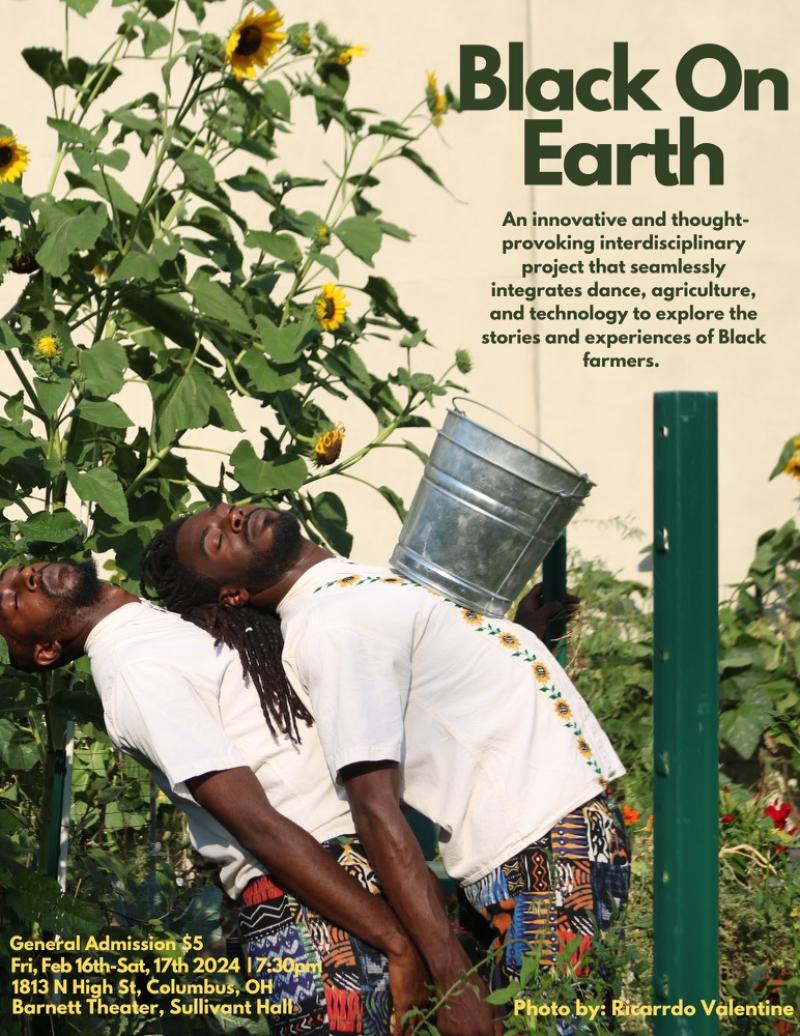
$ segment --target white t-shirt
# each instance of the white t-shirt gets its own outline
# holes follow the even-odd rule
[[[251,879],[267,871],[207,812],[196,803],[184,781],[210,771],[245,766],[252,768],[273,807],[321,841],[356,830],[344,795],[331,781],[315,728],[300,724],[301,744],[295,746],[287,736],[270,734],[255,687],[244,676],[237,651],[216,644],[210,635],[179,616],[144,602],[132,602],[110,613],[93,628],[85,642],[94,680],[102,702],[107,730],[113,744],[138,758],[176,805],[188,814],[191,839],[196,849],[219,866],[222,883],[228,895],[236,898]]]
[[[440,851],[449,874],[464,883],[475,881],[547,831],[565,814],[593,797],[625,771],[602,729],[561,667],[536,636],[510,621],[485,618],[458,606],[438,594],[397,577],[389,569],[361,566],[335,557],[311,567],[278,605],[285,640],[284,664],[295,688],[308,696],[332,776],[356,762],[390,760],[401,763],[402,799],[440,826]]]

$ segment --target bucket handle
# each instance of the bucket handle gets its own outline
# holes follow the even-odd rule
[[[456,404],[459,402],[469,403],[476,406],[481,407],[506,421],[521,431],[535,439],[557,456],[561,460],[571,468],[573,472],[583,478],[587,478],[587,476],[582,474],[578,470],[571,462],[558,451],[539,436],[514,421],[501,412],[486,404],[468,397],[457,396],[452,398],[451,402],[455,411],[463,416],[467,416],[464,412],[460,410]]]

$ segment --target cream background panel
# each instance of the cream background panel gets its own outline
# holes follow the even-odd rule
[[[660,68],[651,90],[664,112],[564,113],[563,141],[649,141],[656,125],[676,131],[679,114],[695,114],[696,139],[714,142],[725,151],[725,187],[660,187],[643,163],[631,187],[526,189],[522,181],[523,120],[536,112],[474,112],[446,116],[441,134],[429,133],[420,148],[453,194],[438,189],[408,163],[384,167],[383,186],[370,196],[389,218],[417,235],[409,246],[389,240],[377,257],[377,271],[394,283],[406,308],[418,316],[440,350],[417,352],[421,369],[440,371],[459,347],[469,348],[475,363],[467,382],[473,393],[549,439],[599,484],[570,531],[570,543],[632,574],[640,563],[639,550],[651,538],[651,392],[666,389],[710,389],[720,392],[721,582],[742,577],[758,532],[789,517],[798,485],[785,478],[765,481],[781,445],[797,428],[798,352],[794,343],[794,291],[800,262],[794,240],[800,224],[795,184],[800,160],[793,91],[799,69],[800,10],[785,0],[757,9],[742,0],[651,2],[607,0],[602,7],[577,0],[567,6],[554,0],[515,0],[491,10],[477,0],[378,6],[359,0],[279,4],[288,22],[324,19],[340,39],[368,45],[366,57],[353,61],[351,101],[399,118],[422,96],[428,69],[458,92],[459,44],[490,43],[504,53],[509,39],[526,42],[526,68],[542,65],[574,69],[608,65],[614,40],[630,42],[631,66]],[[580,361],[584,346],[480,346],[480,334],[490,328],[490,280],[519,280],[515,265],[500,256],[501,221],[506,209],[521,213],[648,212],[677,208],[699,214],[738,209],[750,218],[747,246],[722,282],[752,284],[768,346],[660,348],[658,370],[585,370]],[[27,69],[19,53],[24,46],[63,46],[63,7],[54,0],[0,0],[4,38],[0,85],[6,103],[0,116],[32,150],[26,189],[43,190],[52,165],[56,135],[45,125],[51,110],[47,86]],[[678,101],[672,78],[676,61],[690,46],[715,41],[729,47],[746,67],[779,67],[791,79],[789,113],[743,112],[739,104],[719,113],[691,113]],[[354,555],[369,563],[386,559],[400,526],[383,499],[354,481],[320,482],[342,494],[347,504],[355,539]],[[295,105],[296,127],[274,167],[313,176],[339,154],[339,141],[316,131],[310,103]],[[409,499],[422,469],[405,450],[379,450],[356,470],[361,477],[391,485]],[[71,15],[71,51],[89,57],[103,49],[121,14],[103,1],[87,20]],[[126,75],[105,97],[109,108],[160,84],[154,62],[127,62]],[[346,454],[368,441],[375,425],[362,407],[332,400],[325,409],[347,425]],[[240,6],[227,1],[209,6],[206,28],[224,35],[235,20]],[[365,347],[370,365],[387,370],[399,363],[399,353],[380,342]],[[134,416],[144,419],[150,406],[147,391],[134,385],[123,402]],[[230,449],[240,435],[196,433],[189,440]],[[645,531],[641,541],[623,538],[608,520],[619,516]],[[22,281],[10,274],[0,289],[0,306],[9,307]],[[249,433],[255,437],[264,412],[243,406],[239,411]],[[341,280],[364,282],[364,267],[353,263]],[[197,470],[216,471],[213,455],[196,455]],[[129,174],[143,186],[145,163],[132,160]],[[430,444],[431,433],[411,433],[422,446]],[[323,203],[309,192],[303,200],[312,208]],[[244,208],[259,227],[264,213]],[[12,377],[3,362],[2,382]]]

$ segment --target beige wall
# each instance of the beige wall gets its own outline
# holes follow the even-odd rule
[[[424,357],[431,371],[444,366],[456,348],[468,348],[475,360],[471,391],[543,435],[592,476],[598,486],[570,533],[572,543],[630,573],[635,571],[651,524],[650,415],[654,390],[711,388],[720,394],[721,580],[729,583],[743,574],[758,532],[795,512],[796,484],[785,478],[767,484],[766,478],[786,437],[799,431],[797,396],[800,370],[792,310],[800,263],[794,241],[799,225],[797,188],[799,151],[796,113],[743,112],[736,105],[726,112],[696,116],[697,137],[720,144],[726,155],[726,186],[661,188],[647,172],[630,187],[526,189],[522,182],[523,113],[500,111],[447,116],[441,135],[429,134],[423,150],[452,192],[439,190],[408,164],[388,168],[383,188],[373,196],[388,218],[416,233],[412,245],[389,242],[379,258],[380,272],[395,283],[407,308],[419,315],[439,350]],[[519,279],[515,262],[500,257],[501,221],[504,212],[578,213],[600,209],[622,215],[679,207],[696,213],[738,209],[750,218],[748,243],[729,280],[753,285],[768,346],[663,348],[658,370],[585,370],[580,363],[584,346],[479,346],[480,333],[489,329],[490,280]],[[377,5],[358,0],[300,0],[283,6],[288,21],[326,19],[339,37],[368,46],[367,55],[351,65],[354,101],[400,117],[421,97],[428,69],[458,89],[459,43],[484,42],[503,50],[510,39],[527,41],[526,64],[580,69],[609,62],[614,40],[630,41],[632,64],[662,69],[651,90],[665,109],[656,121],[651,113],[565,113],[564,140],[637,141],[650,139],[654,125],[676,127],[681,109],[670,78],[679,55],[696,43],[714,41],[730,47],[747,67],[777,66],[787,71],[794,89],[799,69],[800,13],[791,0],[756,6],[743,0],[605,1],[601,8],[584,0],[514,0],[491,9],[475,1]],[[0,92],[6,103],[0,115],[31,148],[32,164],[25,181],[29,191],[44,188],[52,161],[54,136],[46,127],[49,92],[26,68],[18,52],[26,45],[62,46],[62,6],[53,0],[0,0],[3,34]],[[358,555],[370,561],[387,557],[399,526],[387,505],[363,486],[339,479],[338,489],[349,507]],[[279,163],[311,176],[339,151],[333,134],[322,144],[310,112],[296,111],[298,127]],[[389,483],[409,498],[421,471],[416,460],[401,451],[381,450],[359,469],[360,476]],[[103,0],[88,21],[71,16],[72,53],[96,54],[120,16]],[[370,414],[333,402],[329,416],[348,425],[347,450],[363,444],[373,434]],[[236,2],[209,5],[208,28],[225,33],[240,8]],[[156,84],[157,65],[133,61],[128,77]],[[624,538],[609,520],[619,518],[646,531],[643,540]],[[374,366],[388,368],[397,361],[385,344],[375,344]],[[16,285],[10,277],[0,288],[0,305],[8,305]],[[146,393],[133,393],[128,402],[133,410],[147,405]],[[262,416],[251,410],[245,416],[255,434]],[[348,276],[363,278],[363,268],[353,267]],[[414,435],[423,446],[431,440],[424,432]],[[220,444],[237,440],[219,433]]]

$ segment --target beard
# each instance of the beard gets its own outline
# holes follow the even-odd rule
[[[74,609],[83,609],[97,604],[101,597],[103,585],[98,578],[96,563],[92,558],[82,563],[70,565],[77,575],[70,586],[55,592],[45,586],[44,582],[40,582],[40,589],[46,596],[60,601]]]
[[[272,524],[273,535],[271,548],[264,551],[254,550],[248,576],[254,588],[265,589],[279,581],[297,559],[302,547],[302,540],[300,524],[296,517],[290,511],[279,512]]]

